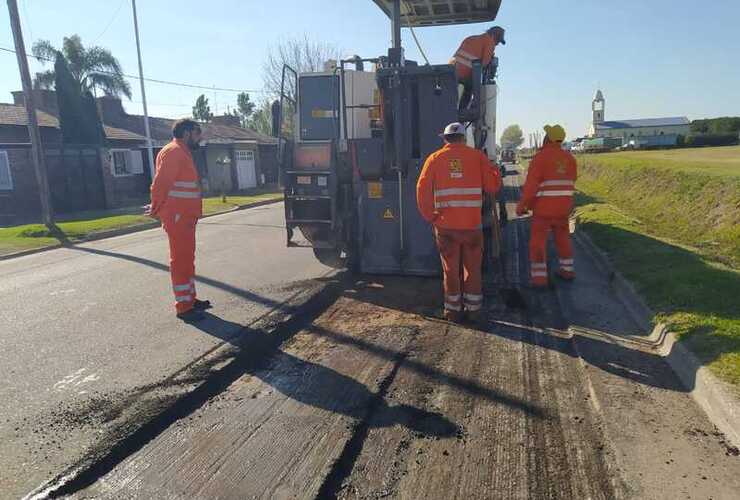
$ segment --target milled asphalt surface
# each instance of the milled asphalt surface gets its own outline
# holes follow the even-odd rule
[[[197,286],[199,295],[214,302],[213,316],[199,329],[176,320],[167,265],[167,240],[161,228],[0,262],[0,346],[3,380],[0,391],[0,498],[20,497],[79,460],[101,436],[101,429],[122,419],[124,411],[142,406],[154,408],[157,402],[190,389],[191,379],[172,383],[171,377],[233,335],[302,289],[301,281],[319,277],[331,271],[316,261],[309,249],[285,249],[282,204],[275,204],[205,219],[198,226]]]
[[[51,325],[57,337],[55,375],[45,375],[43,358],[33,356],[49,343],[47,315],[36,322],[29,312],[30,343],[8,343],[15,353],[11,396],[18,406],[33,403],[40,409],[1,409],[15,418],[8,426],[2,416],[3,475],[0,492],[16,496],[59,474],[71,473],[67,480],[52,482],[54,494],[76,498],[320,498],[560,499],[675,498],[733,499],[740,490],[740,458],[697,405],[619,299],[582,249],[576,246],[578,280],[572,284],[557,282],[552,290],[534,291],[526,288],[528,223],[516,218],[506,227],[505,287],[518,290],[522,299],[507,305],[509,295],[488,297],[485,322],[462,326],[439,321],[440,285],[436,279],[331,275],[305,251],[284,249],[281,212],[278,206],[223,217],[200,233],[205,246],[200,273],[208,278],[208,295],[222,303],[217,315],[199,328],[186,327],[158,314],[169,302],[149,290],[118,307],[121,297],[103,277],[110,266],[129,291],[145,287],[168,293],[163,267],[144,263],[164,256],[162,235],[153,235],[124,251],[114,239],[78,264],[91,276],[79,280],[48,288],[54,266],[41,264],[17,275],[59,298],[62,317],[92,316],[84,300],[71,298],[83,283],[95,290],[86,299],[104,305],[108,318],[76,322],[83,335],[63,323]],[[109,325],[117,307],[127,310],[134,328],[117,331]],[[521,177],[507,176],[507,200],[515,202]],[[231,281],[225,267],[240,269]],[[249,274],[252,289],[240,283]],[[138,303],[148,313],[134,314]],[[123,261],[109,252],[128,255]]]

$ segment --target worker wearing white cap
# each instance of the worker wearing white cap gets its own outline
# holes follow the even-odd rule
[[[442,135],[446,144],[427,158],[417,183],[417,204],[422,217],[433,225],[437,244],[441,258],[444,277],[444,313],[446,320],[461,321],[464,312],[468,312],[469,319],[476,320],[483,302],[481,273],[483,247],[483,236],[481,226],[481,212],[483,201],[483,193],[496,193],[502,185],[499,169],[493,165],[482,151],[466,146],[465,127],[460,123],[451,123],[445,129]]]

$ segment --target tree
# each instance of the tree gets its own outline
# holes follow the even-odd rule
[[[283,67],[287,65],[299,73],[322,71],[326,62],[331,59],[339,59],[339,49],[329,44],[313,41],[305,36],[301,38],[295,38],[284,41],[270,48],[265,62],[263,66],[263,79],[264,87],[270,94],[279,95],[281,87]],[[296,91],[293,79],[288,76],[286,83],[286,92],[291,98],[295,97]]]
[[[56,57],[54,68],[55,79],[54,84],[56,89],[59,112],[59,118],[63,141],[69,144],[101,144],[104,136],[101,122],[97,110],[94,97],[90,91],[82,90],[69,68],[64,55],[60,51]]]
[[[48,40],[39,40],[32,46],[32,53],[43,64],[50,62],[56,63],[57,55],[61,53],[74,80],[82,93],[90,91],[95,96],[100,89],[105,95],[118,97],[122,95],[131,98],[131,89],[123,74],[120,64],[108,49],[96,46],[88,48],[84,47],[78,34],[63,39],[62,50],[57,50]],[[56,76],[54,70],[48,70],[37,74],[33,83],[36,88],[52,88],[55,84]]]
[[[691,132],[694,134],[737,134],[740,130],[740,117],[722,117],[718,118],[695,120],[691,122]]]
[[[251,116],[255,109],[256,104],[250,100],[249,93],[243,92],[238,94],[237,99],[237,108],[233,114],[239,117],[242,127],[247,127],[247,124]]]
[[[299,73],[323,71],[325,62],[332,59],[338,60],[340,53],[336,47],[328,44],[310,40],[306,35],[301,38],[295,38],[286,40],[270,48],[263,67],[263,85],[269,96],[260,106],[262,113],[258,121],[262,127],[266,119],[268,126],[267,130],[271,130],[270,119],[271,115],[269,99],[279,99],[281,88],[283,68],[286,64]],[[289,134],[293,130],[294,108],[289,102],[284,102],[283,116],[284,130]],[[288,97],[294,100],[297,94],[294,80],[291,74],[286,74],[285,92]]]
[[[210,122],[213,117],[213,113],[211,112],[208,99],[202,93],[197,99],[195,104],[192,109],[192,114],[194,119],[205,122]]]
[[[519,148],[524,142],[523,133],[519,125],[515,124],[511,125],[504,130],[501,136],[501,143],[503,147]]]
[[[266,135],[272,135],[272,116],[271,103],[268,99],[264,99],[257,110],[253,112],[246,124],[246,127]]]

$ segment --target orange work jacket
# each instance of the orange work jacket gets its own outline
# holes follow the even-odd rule
[[[423,218],[438,228],[468,230],[481,228],[481,210],[484,192],[494,194],[499,190],[502,184],[499,169],[492,164],[483,152],[463,144],[446,144],[443,148],[433,153],[427,158],[417,183],[417,206]]]
[[[573,198],[577,176],[577,162],[571,153],[562,149],[559,142],[545,144],[531,160],[519,205],[522,210],[533,210],[534,216],[546,218],[567,218],[573,207]]]
[[[200,217],[202,213],[200,182],[198,174],[190,149],[184,141],[174,139],[158,153],[156,160],[156,173],[151,187],[152,215],[159,217],[177,214],[181,216],[191,216]]]
[[[463,82],[471,80],[472,76],[472,62],[475,60],[480,60],[483,67],[489,65],[493,57],[495,49],[494,37],[490,33],[485,33],[480,35],[476,35],[465,38],[456,52],[451,62],[454,62],[458,81]]]

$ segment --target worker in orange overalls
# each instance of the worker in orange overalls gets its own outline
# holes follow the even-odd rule
[[[562,143],[566,136],[565,130],[559,125],[544,127],[546,137],[543,146],[530,162],[527,176],[516,212],[520,216],[532,209],[533,215],[530,225],[529,259],[530,263],[530,282],[532,286],[539,287],[547,286],[547,268],[546,245],[549,232],[553,231],[556,248],[559,256],[559,268],[557,273],[562,279],[569,280],[575,279],[573,252],[569,229],[569,216],[573,207],[573,198],[577,176],[577,163],[572,154],[562,149]]]
[[[417,183],[417,204],[422,217],[434,226],[435,237],[441,257],[444,279],[444,313],[446,320],[461,321],[463,311],[467,312],[471,320],[476,320],[483,302],[481,269],[483,252],[483,235],[481,227],[481,209],[483,201],[483,193],[496,193],[502,185],[499,169],[494,166],[482,151],[469,147],[465,143],[465,127],[459,123],[452,123],[445,128],[443,135],[446,144],[427,158]]]
[[[161,220],[169,240],[170,256],[170,267],[177,317],[187,322],[199,321],[205,317],[203,311],[211,307],[210,301],[197,299],[194,279],[195,275],[195,234],[197,221],[202,216],[202,206],[199,176],[191,153],[198,148],[201,136],[200,124],[192,120],[184,119],[176,122],[173,128],[173,140],[160,151],[156,160],[156,172],[151,188],[151,215]]]
[[[479,59],[483,68],[489,66],[494,57],[495,49],[498,44],[506,45],[505,36],[505,30],[499,26],[494,26],[481,35],[476,35],[465,38],[450,61],[455,67],[458,83],[462,84],[464,88],[462,95],[460,97],[459,109],[463,110],[467,108],[471,100],[473,87],[472,83],[472,62]]]

